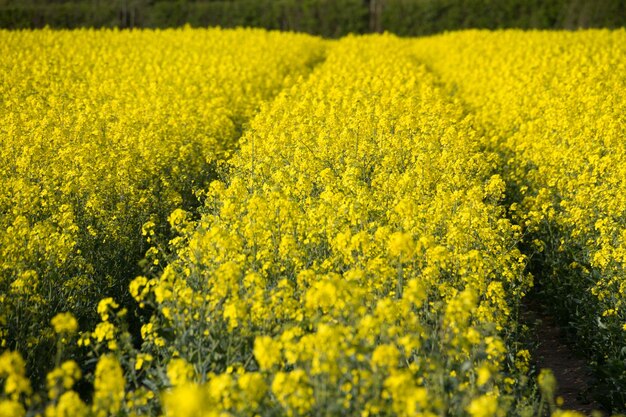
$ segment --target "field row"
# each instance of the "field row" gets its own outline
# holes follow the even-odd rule
[[[139,278],[132,283],[136,299],[154,309],[140,353],[153,358],[139,373],[159,386],[163,374],[180,376],[181,369],[189,370],[164,399],[167,414],[185,414],[190,408],[241,415],[442,415],[480,414],[484,410],[511,410],[524,378],[519,372],[528,366],[526,352],[507,345],[509,335],[515,331],[514,310],[530,284],[523,272],[524,258],[516,248],[516,228],[504,219],[500,205],[505,183],[494,172],[496,155],[481,152],[481,137],[472,126],[472,120],[436,86],[436,80],[404,50],[405,42],[387,37],[342,39],[308,80],[284,92],[251,123],[223,181],[211,183],[201,221],[188,229],[180,213],[171,221],[182,226],[184,244],[162,274],[154,279]],[[191,389],[183,383],[189,380],[204,384]],[[132,366],[132,353],[122,356]]]
[[[501,173],[507,184],[510,215],[524,230],[525,253],[532,254],[532,267],[538,291],[562,322],[573,325],[580,349],[590,356],[598,377],[596,387],[606,408],[624,411],[626,406],[626,227],[626,31],[600,30],[568,33],[468,32],[416,41],[418,56],[447,82],[473,111],[477,118],[489,130],[491,149],[497,150],[505,160]]]

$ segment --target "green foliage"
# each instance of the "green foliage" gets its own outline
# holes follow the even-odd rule
[[[622,27],[626,21],[626,0],[366,0],[110,0],[59,0],[53,1],[31,0],[1,0],[0,5],[0,28],[33,28],[47,26],[63,28],[94,27],[176,27],[188,24],[196,27],[213,26],[231,27],[246,26],[305,32],[328,37],[339,37],[348,33],[364,33],[370,31],[372,20],[381,22],[378,28],[401,35],[414,36],[468,28],[534,28],[543,29],[556,28],[575,29],[581,27]],[[382,7],[369,7],[376,2]]]
[[[469,28],[486,28],[493,29],[507,27],[532,28],[546,28],[559,26],[558,15],[563,9],[566,2],[562,0],[543,1],[539,0],[514,0],[502,1],[480,0],[388,0],[386,7],[383,12],[383,27],[392,29],[403,35],[421,35],[450,30]]]
[[[366,10],[362,6],[362,0],[343,0],[339,1],[327,0],[241,0],[237,1],[223,1],[199,2],[184,4],[167,1],[157,1],[146,17],[145,25],[151,27],[158,27],[179,26],[187,23],[193,26],[218,26],[228,27],[247,26],[262,27],[270,29],[288,29],[318,34],[331,37],[335,37],[350,32],[363,32],[366,28]]]

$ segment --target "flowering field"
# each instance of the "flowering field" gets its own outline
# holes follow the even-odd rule
[[[533,290],[574,328],[601,380],[606,407],[622,411],[626,402],[626,281],[623,277],[626,248],[625,148],[626,120],[626,31],[590,31],[570,33],[462,32],[422,39],[377,35],[328,41],[306,35],[249,30],[185,29],[162,31],[0,31],[0,409],[0,416],[285,416],[442,416],[570,415],[555,408],[553,376],[544,371],[536,378],[527,328],[519,323],[523,297]]]

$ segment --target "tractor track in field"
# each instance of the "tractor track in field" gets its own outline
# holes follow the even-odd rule
[[[595,411],[599,411],[604,415],[608,415],[600,404],[593,400],[591,392],[594,386],[594,379],[593,374],[584,357],[574,349],[564,330],[547,311],[547,307],[540,302],[535,295],[530,295],[523,302],[523,311],[521,315],[521,320],[529,326],[534,337],[533,341],[536,347],[532,356],[536,369],[551,369],[557,380],[557,388],[556,395],[564,400],[561,408],[580,412],[590,416]]]

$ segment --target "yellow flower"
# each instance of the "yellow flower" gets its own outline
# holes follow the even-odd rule
[[[484,365],[480,367],[479,367],[477,371],[477,377],[476,382],[478,386],[482,386],[486,384],[490,380],[491,376],[491,372],[488,366]]]
[[[142,303],[143,299],[147,294],[149,290],[148,284],[149,280],[145,277],[141,276],[134,279],[129,285],[129,291],[131,295],[137,302]]]
[[[100,415],[116,414],[121,408],[125,391],[125,383],[123,371],[117,359],[111,354],[101,356],[96,366],[95,374],[93,405],[92,407],[95,414]]]
[[[245,395],[246,401],[253,410],[266,394],[268,388],[262,375],[258,373],[248,372],[240,376],[237,382],[239,387]]]
[[[400,357],[400,353],[395,345],[378,345],[375,349],[372,355],[372,366],[374,369],[378,368],[385,369],[397,367],[399,365]]]
[[[517,352],[515,362],[515,366],[523,373],[527,373],[529,370],[529,365],[531,357],[529,351],[525,349],[524,349]]]
[[[178,230],[187,220],[188,213],[184,210],[178,208],[172,212],[168,217],[168,221],[172,228],[176,230]]]
[[[416,385],[417,383],[416,379],[407,370],[400,370],[398,371],[392,371],[390,376],[385,379],[383,395],[384,398],[392,398],[393,401],[392,406],[393,411],[401,416],[413,416],[416,412],[425,410],[433,399],[429,398],[427,389]]]
[[[141,370],[145,362],[151,362],[153,359],[153,355],[141,353],[137,355],[135,363],[135,370]]]
[[[80,417],[89,415],[88,408],[82,401],[77,393],[73,391],[69,391],[62,394],[55,405],[49,406],[45,411],[45,417]]]
[[[119,306],[113,299],[112,297],[101,299],[97,307],[97,311],[103,321],[108,321],[110,314],[112,310],[118,308]]]
[[[59,313],[51,319],[51,323],[56,333],[63,333],[72,334],[76,332],[78,328],[78,323],[75,317],[70,313]]]
[[[50,399],[56,399],[63,391],[70,390],[74,385],[82,376],[81,370],[76,362],[72,360],[65,362],[60,366],[47,374],[47,382],[48,394]]]
[[[551,417],[583,417],[586,415],[584,414],[576,411],[568,410],[557,410],[552,413]]]
[[[26,376],[26,367],[24,361],[19,353],[6,350],[0,356],[0,378],[4,379],[4,393],[11,399],[17,401],[22,394],[29,394],[32,392],[30,382]]]
[[[471,402],[466,409],[469,414],[473,417],[493,417],[497,415],[498,409],[498,402],[497,398],[493,395],[487,394],[474,399]]]
[[[171,386],[177,386],[186,384],[192,381],[195,374],[194,367],[182,358],[171,359],[167,366],[167,375]]]
[[[93,333],[93,337],[95,337],[98,342],[107,341],[112,341],[115,337],[116,329],[114,324],[106,321],[104,322],[98,323]]]
[[[234,389],[233,377],[228,373],[222,373],[211,377],[207,384],[207,394],[218,407],[222,409],[229,409],[233,407],[235,400],[234,396],[238,394]]]
[[[0,399],[0,416],[7,417],[24,417],[26,413],[25,409],[19,402],[11,400],[5,399]]]
[[[390,236],[388,245],[390,254],[394,257],[399,257],[403,261],[405,261],[412,256],[415,249],[415,243],[409,233],[395,232]]]
[[[337,288],[334,283],[329,280],[324,280],[315,283],[311,289],[307,292],[305,302],[306,307],[313,312],[316,312],[319,308],[324,312],[328,312],[331,308],[335,306],[338,300]]]
[[[275,341],[270,336],[259,336],[255,338],[253,353],[255,358],[258,363],[261,370],[270,370],[275,365],[279,364],[281,360],[281,350],[280,343]]]
[[[163,398],[164,414],[168,417],[204,417],[207,407],[206,401],[207,395],[200,386],[191,384],[184,384],[176,387],[172,390],[164,393]]]
[[[542,393],[547,399],[552,400],[556,392],[557,386],[557,382],[555,377],[553,373],[550,369],[541,369],[540,373],[538,377],[538,384],[540,388]]]
[[[224,311],[223,316],[227,321],[229,330],[235,329],[238,325],[238,320],[242,313],[239,310],[239,305],[235,302],[228,302],[224,307]]]
[[[279,372],[275,374],[271,387],[274,394],[280,403],[286,410],[288,416],[301,415],[306,413],[313,407],[315,400],[313,396],[313,390],[309,384],[307,376],[303,370],[298,369],[288,373],[283,372]]]

